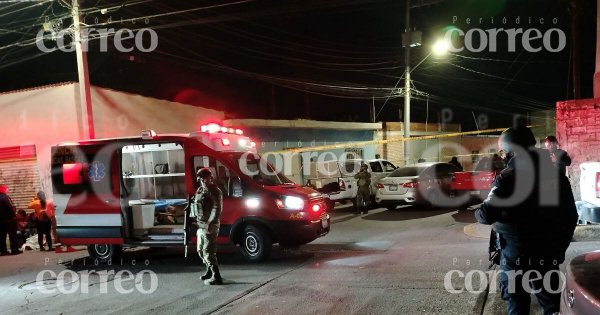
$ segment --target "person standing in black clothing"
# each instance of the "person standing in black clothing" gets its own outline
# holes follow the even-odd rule
[[[20,254],[21,252],[18,248],[17,236],[16,233],[17,229],[16,210],[11,199],[8,195],[8,188],[5,184],[0,184],[0,255],[9,255],[6,246],[6,236],[8,235],[10,243],[12,255]]]
[[[545,314],[554,314],[560,310],[560,276],[559,265],[564,262],[565,254],[573,235],[578,217],[570,184],[564,173],[560,173],[553,165],[548,150],[534,148],[536,141],[530,129],[524,127],[508,128],[499,138],[499,146],[507,155],[508,162],[505,168],[497,175],[488,197],[476,211],[475,215],[479,223],[492,225],[500,251],[499,265],[500,269],[499,278],[502,298],[507,302],[508,314],[529,314],[531,293],[534,293]]]
[[[460,163],[457,158],[458,157],[452,157],[450,161],[448,163],[453,165],[460,169],[462,172],[463,168],[462,165]]]
[[[546,136],[544,143],[545,147],[550,153],[551,159],[554,164],[559,170],[561,174],[566,174],[566,167],[570,166],[572,161],[567,152],[558,148],[559,144],[555,136]]]

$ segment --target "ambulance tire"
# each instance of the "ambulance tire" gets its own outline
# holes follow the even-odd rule
[[[122,248],[120,245],[104,244],[94,244],[88,246],[88,251],[90,255],[93,259],[99,263],[107,263],[112,261],[116,261],[120,259],[122,252]]]
[[[264,229],[254,225],[248,225],[244,227],[243,233],[240,238],[240,249],[245,259],[250,262],[259,262],[264,260],[269,257],[272,247],[272,240],[270,235]]]

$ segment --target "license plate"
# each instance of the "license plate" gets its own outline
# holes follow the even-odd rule
[[[392,191],[396,191],[398,190],[398,186],[396,185],[389,185],[389,190]]]
[[[478,191],[471,191],[470,194],[473,195],[480,195],[480,192]]]
[[[326,219],[322,219],[321,222],[322,226],[324,229],[329,227],[329,221]]]

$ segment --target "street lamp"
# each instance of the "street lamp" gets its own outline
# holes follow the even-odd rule
[[[435,41],[431,48],[431,54],[438,57],[445,55],[448,53],[450,46],[450,42],[444,39],[437,39],[439,40]]]
[[[448,51],[450,47],[450,43],[444,39],[437,39],[434,43],[429,54],[424,58],[411,70],[410,68],[409,51],[410,45],[405,46],[406,51],[405,68],[405,72],[404,76],[405,80],[404,95],[404,139],[404,157],[405,165],[408,164],[409,158],[409,154],[408,149],[409,143],[406,139],[410,138],[410,113],[411,91],[411,83],[410,74],[432,54],[439,57],[445,55]],[[406,35],[410,36],[410,32]]]

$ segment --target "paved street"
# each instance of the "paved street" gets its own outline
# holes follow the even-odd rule
[[[258,264],[246,264],[233,248],[224,248],[219,256],[226,285],[211,287],[201,284],[198,278],[203,269],[195,253],[185,260],[182,249],[139,249],[126,251],[122,263],[111,266],[95,266],[85,251],[63,254],[31,252],[18,256],[0,258],[2,264],[0,283],[2,308],[0,314],[72,314],[91,313],[161,314],[168,313],[220,314],[482,314],[503,313],[503,303],[493,294],[463,292],[455,294],[447,292],[444,286],[444,277],[451,270],[469,271],[487,269],[487,239],[464,235],[463,228],[474,221],[472,211],[436,210],[427,211],[410,207],[391,211],[380,209],[373,210],[367,215],[354,215],[351,208],[341,206],[332,213],[332,230],[329,235],[296,250],[275,249],[271,260]],[[89,276],[88,294],[77,281],[65,287],[75,289],[69,294],[39,292],[34,283],[38,272],[48,269],[58,273],[66,268],[84,274],[89,270],[118,272],[126,269],[136,274],[147,268],[157,274],[158,286],[152,294],[145,294],[137,290],[124,294],[117,292],[117,281],[125,290],[134,289],[138,285],[144,290],[151,290],[150,276],[128,279],[126,274],[104,280],[97,273]],[[599,242],[578,242],[571,245],[569,256],[600,247]],[[452,278],[454,289],[461,290],[466,286],[464,280],[456,276]],[[50,279],[44,288],[51,290],[56,284]],[[479,279],[475,276],[474,289],[479,289]]]

